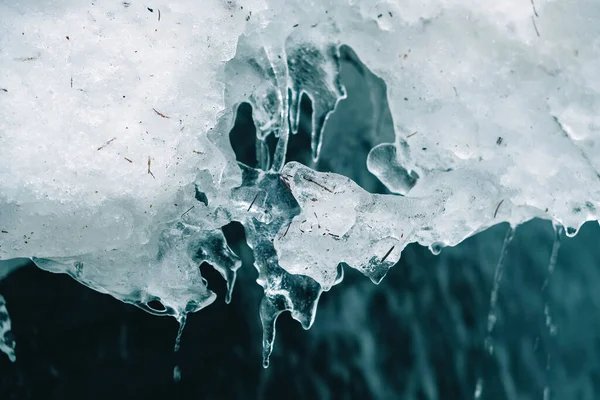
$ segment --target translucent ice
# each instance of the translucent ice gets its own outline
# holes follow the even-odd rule
[[[207,261],[227,280],[229,301],[239,260],[228,245],[220,228],[235,220],[243,223],[265,293],[260,313],[264,328],[265,364],[275,336],[275,319],[286,310],[306,328],[312,324],[320,294],[340,281],[339,265],[342,261],[379,283],[408,243],[417,242],[437,252],[503,220],[516,225],[534,217],[550,218],[572,236],[586,220],[597,220],[600,201],[600,154],[596,148],[600,133],[600,11],[595,0],[539,1],[506,0],[492,5],[471,0],[443,1],[326,0],[177,1],[158,9],[131,3],[84,3],[72,0],[59,3],[32,1],[0,4],[0,259],[31,257],[42,269],[66,273],[86,285],[157,314],[180,318],[215,301],[197,265]],[[395,139],[383,140],[377,133],[365,131],[361,137],[374,146],[364,163],[393,195],[370,194],[344,175],[313,170],[318,159],[337,157],[322,152],[327,123],[346,92],[339,78],[341,46],[348,46],[367,67],[385,81]],[[251,104],[256,130],[257,168],[237,163],[228,138],[235,112],[243,101]],[[285,161],[290,138],[298,132],[302,96],[311,100],[310,166]],[[374,114],[384,107],[372,99]]]

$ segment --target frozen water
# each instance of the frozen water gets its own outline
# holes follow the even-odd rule
[[[178,1],[169,6],[151,8],[133,3],[83,3],[72,0],[58,4],[33,1],[0,4],[0,230],[0,259],[31,257],[40,268],[68,274],[89,287],[159,315],[172,315],[180,320],[215,301],[197,265],[210,263],[227,281],[229,301],[240,260],[230,249],[220,228],[234,220],[243,223],[265,295],[260,312],[264,327],[265,365],[274,340],[276,316],[286,310],[306,328],[311,326],[320,294],[340,281],[338,265],[343,262],[379,283],[409,242],[417,242],[437,252],[504,220],[515,226],[534,217],[551,219],[572,236],[586,220],[598,220],[600,154],[595,147],[600,135],[600,10],[594,0],[573,0],[568,2],[508,0],[492,5],[469,0],[416,2],[362,0],[298,1]],[[385,82],[394,131],[391,140],[364,131],[363,139],[374,143],[366,166],[394,195],[370,194],[345,176],[311,169],[318,159],[337,155],[323,152],[323,133],[346,90],[339,79],[341,46],[349,46],[360,60]],[[257,131],[257,168],[237,163],[228,138],[235,111],[243,101],[251,104]],[[311,100],[311,165],[285,161],[289,142],[298,129],[302,96]]]
[[[7,310],[5,298],[0,295],[0,350],[7,355],[12,362],[16,361],[15,350],[15,346],[16,346],[11,329],[11,322],[10,317]]]
[[[2,117],[0,121],[0,219],[3,231],[0,254],[3,259],[19,256],[36,257],[38,265],[53,271],[68,272],[87,285],[125,300],[142,304],[158,296],[169,313],[177,314],[199,308],[212,301],[192,260],[169,251],[169,246],[187,246],[187,242],[170,243],[166,236],[189,235],[182,226],[155,227],[172,221],[195,203],[194,184],[199,164],[206,165],[209,176],[224,188],[232,178],[222,177],[227,161],[208,141],[204,133],[216,125],[217,118],[223,111],[222,63],[232,57],[247,13],[223,2],[181,2],[158,10],[125,2],[100,4],[72,1],[59,4],[32,2],[2,4],[0,75]],[[217,266],[226,274],[225,269],[234,270],[232,263]],[[212,63],[193,62],[212,59]]]

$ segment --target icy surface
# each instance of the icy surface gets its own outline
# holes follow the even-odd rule
[[[598,220],[600,154],[595,147],[600,134],[600,10],[595,0],[537,1],[507,0],[495,5],[467,0],[455,1],[233,1],[209,0],[150,7],[135,3],[29,2],[0,4],[0,259],[31,257],[42,269],[67,273],[85,285],[160,315],[172,315],[180,320],[215,301],[197,265],[207,261],[226,279],[230,293],[240,261],[230,249],[220,228],[233,220],[244,224],[265,294],[260,313],[264,326],[265,361],[274,340],[276,316],[286,310],[306,328],[312,324],[320,294],[341,280],[338,264],[342,261],[379,283],[408,243],[417,242],[437,252],[503,220],[515,225],[537,216],[562,224],[570,236],[587,220]],[[346,92],[338,77],[341,45],[349,46],[369,69],[384,80],[396,138],[390,143],[367,131],[363,136],[376,143],[365,164],[394,195],[370,194],[342,175],[317,171],[297,163],[285,163],[289,139],[298,129],[301,96],[306,95],[312,102],[311,159],[337,156],[322,153],[324,127]],[[235,111],[241,102],[251,103],[257,131],[258,169],[236,163],[228,138]],[[275,152],[266,143],[275,136]]]
[[[7,355],[12,362],[16,361],[15,350],[16,345],[14,339],[12,335],[11,326],[11,322],[10,317],[7,310],[6,303],[4,297],[0,295],[0,350]]]

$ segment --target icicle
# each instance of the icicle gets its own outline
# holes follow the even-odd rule
[[[260,317],[263,329],[263,367],[268,369],[269,363],[269,359],[272,351],[276,333],[276,328],[275,326],[277,318],[282,311],[275,306],[268,298],[264,297],[261,302],[260,309]]]
[[[187,313],[183,313],[177,319],[179,323],[179,327],[174,347],[174,352],[178,352],[180,347],[181,338],[187,321]],[[181,368],[178,364],[174,366],[173,373],[173,382],[178,383],[181,379]]]
[[[297,32],[295,36],[289,37],[286,45],[287,53],[287,63],[289,74],[290,102],[289,108],[291,129],[293,133],[297,133],[300,116],[301,97],[306,94],[311,101],[312,109],[311,140],[311,154],[314,162],[318,161],[323,139],[323,134],[327,120],[342,99],[346,98],[346,91],[340,80],[340,51],[339,46],[328,43],[319,43],[319,39],[311,38],[312,32]]]
[[[297,134],[299,129],[299,125],[301,112],[301,95],[303,94],[290,88],[289,93],[290,103],[289,112],[289,116],[291,131],[293,134]]]
[[[187,314],[183,312],[177,319],[179,323],[179,327],[177,335],[175,342],[174,349],[175,352],[178,352],[180,347],[180,343],[183,331],[185,327],[187,319]]]
[[[223,257],[220,258],[221,264],[215,263],[214,268],[223,278],[226,282],[226,286],[227,290],[226,292],[225,299],[226,304],[230,304],[237,274],[236,271],[241,265],[241,262],[238,257],[234,253],[230,251],[233,256],[229,258]],[[227,247],[228,251],[230,249]],[[222,255],[223,253],[219,254]]]
[[[211,231],[202,231],[196,236],[191,248],[193,249],[191,257],[196,263],[200,265],[205,262],[211,265],[223,278],[226,282],[227,290],[225,298],[225,303],[230,304],[233,290],[236,279],[236,272],[241,266],[241,260],[230,248],[221,228]]]
[[[228,279],[227,284],[227,289],[226,296],[225,300],[226,304],[230,304],[232,296],[235,279],[235,275],[233,278],[233,280],[229,281]]]
[[[13,338],[11,330],[12,329],[10,317],[7,310],[5,299],[0,295],[0,351],[4,352],[7,355],[11,362],[16,362],[15,350],[16,344]]]
[[[268,170],[271,162],[270,157],[269,150],[265,140],[257,137],[256,142],[256,147],[258,163],[259,168],[263,170]]]
[[[289,130],[287,124],[284,124],[279,132],[279,137],[274,154],[272,163],[271,170],[275,172],[280,172],[285,164],[286,157],[288,144],[289,140]]]
[[[225,303],[230,304],[235,283],[236,279],[236,270],[226,269],[228,268],[222,268],[219,266],[215,268],[222,276],[225,280],[227,289],[225,297]],[[241,262],[237,262],[241,265]],[[236,269],[240,267],[236,266]]]
[[[289,136],[289,98],[290,94],[288,89],[289,73],[287,62],[287,57],[285,49],[283,48],[277,48],[272,51],[265,47],[265,52],[267,56],[275,77],[277,87],[278,99],[280,103],[279,112],[279,129],[277,133],[278,141],[273,157],[272,165],[270,169],[275,172],[280,172],[285,163]]]

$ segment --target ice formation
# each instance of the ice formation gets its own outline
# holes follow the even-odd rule
[[[132,2],[29,1],[0,4],[0,260],[29,256],[41,269],[68,274],[83,284],[158,315],[172,315],[180,320],[215,301],[197,265],[208,261],[227,281],[229,300],[240,260],[230,249],[220,228],[234,220],[243,223],[265,293],[260,312],[264,328],[265,365],[275,336],[275,319],[286,310],[307,329],[312,324],[320,294],[341,281],[340,262],[358,270],[378,283],[409,243],[417,242],[437,252],[504,220],[516,225],[537,216],[564,225],[570,236],[587,220],[598,220],[600,153],[596,149],[600,133],[600,11],[595,0],[543,1],[506,0],[495,4],[474,1],[350,0],[234,0],[176,1],[151,5]],[[374,129],[363,136],[375,145],[364,164],[393,194],[370,194],[347,177],[285,160],[288,141],[298,131],[301,97],[307,95],[312,105],[311,159],[337,156],[322,153],[324,126],[346,92],[339,78],[340,47],[349,46],[365,65],[385,82],[396,140],[386,143]],[[228,138],[240,103],[250,103],[257,132],[258,168],[237,163]],[[275,151],[266,144],[275,138]]]
[[[11,329],[11,322],[10,317],[7,310],[6,303],[4,297],[0,295],[0,351],[6,354],[12,362],[16,361],[15,350],[15,343],[13,335]]]

